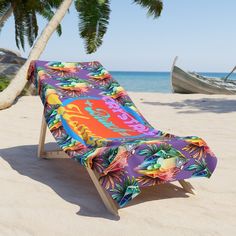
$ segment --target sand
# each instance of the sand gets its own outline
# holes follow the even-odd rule
[[[236,235],[236,151],[236,96],[212,95],[187,95],[143,93],[129,93],[134,101],[148,120],[157,128],[179,135],[197,135],[205,139],[218,158],[218,166],[211,179],[201,178],[190,179],[197,193],[195,196],[184,192],[178,183],[169,184],[143,189],[141,194],[126,207],[119,210],[119,217],[112,216],[106,210],[85,170],[74,161],[65,159],[43,160],[38,160],[36,156],[42,109],[42,105],[38,97],[23,97],[13,106],[9,110],[0,111],[0,236],[35,235],[50,236],[57,235],[76,236],[109,235],[116,236],[127,235],[131,236],[148,235],[169,235],[180,236],[188,235],[227,236]],[[55,140],[49,135],[47,141],[51,149]]]

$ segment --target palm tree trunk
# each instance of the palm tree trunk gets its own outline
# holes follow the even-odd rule
[[[34,60],[38,59],[44,50],[47,44],[47,43],[51,36],[55,31],[58,26],[67,12],[72,3],[73,0],[64,0],[58,9],[55,13],[52,19],[48,23],[36,41],[32,49],[26,62],[25,63],[20,69],[14,78],[9,85],[4,91],[0,93],[0,109],[4,109],[11,106],[16,98],[21,93],[25,86],[27,82],[27,71],[31,61]]]

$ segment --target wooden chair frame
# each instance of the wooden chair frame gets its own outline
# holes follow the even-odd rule
[[[47,158],[45,159],[52,158],[68,158],[68,156],[65,152],[61,150],[57,150],[47,151],[45,149],[45,139],[46,137],[47,125],[43,114],[42,120],[38,149],[38,150],[37,154],[38,158]],[[85,167],[98,192],[102,200],[108,211],[114,215],[118,215],[118,206],[114,201],[107,193],[104,189],[99,182],[98,178],[98,174],[93,170],[89,168]],[[188,182],[184,180],[180,180],[178,181],[185,191],[192,194],[195,194],[193,186]]]

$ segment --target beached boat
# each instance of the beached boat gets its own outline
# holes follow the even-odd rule
[[[216,78],[203,76],[198,74],[194,72],[187,72],[176,66],[177,57],[176,57],[173,64],[171,73],[171,77],[172,89],[174,93],[187,93],[187,94],[191,93],[212,94],[236,94],[236,80],[230,80],[226,78]],[[234,69],[233,71],[229,74],[233,73]]]

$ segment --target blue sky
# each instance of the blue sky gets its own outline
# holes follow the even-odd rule
[[[158,20],[154,20],[146,15],[146,11],[137,5],[133,4],[131,0],[111,0],[111,16],[109,28],[104,38],[104,42],[97,52],[91,55],[86,55],[84,48],[82,39],[79,38],[78,29],[78,18],[73,6],[62,22],[63,35],[59,37],[54,33],[40,59],[45,60],[82,61],[99,60],[107,69],[112,70],[151,71],[169,71],[173,60],[174,56],[179,55],[178,65],[188,70],[200,71],[221,72],[229,71],[236,63],[236,45],[235,47],[236,33],[235,28],[236,16],[235,12],[236,6],[236,0],[199,0],[195,1],[191,0],[164,0],[164,8],[161,16]],[[14,38],[14,28],[13,19],[10,19],[0,34],[0,47],[16,49]],[[46,22],[40,19],[40,29],[42,29]],[[26,58],[30,50],[28,48],[22,53]]]

